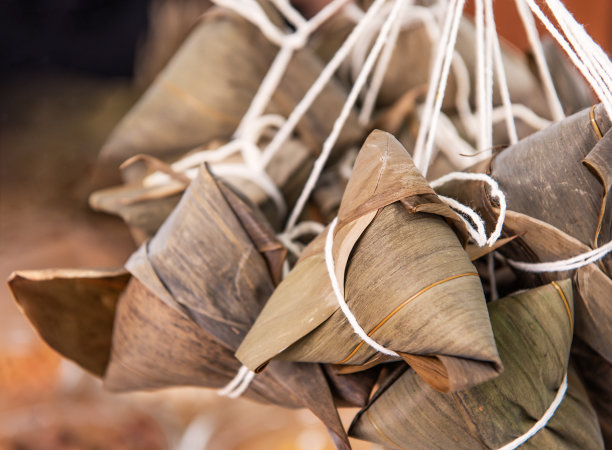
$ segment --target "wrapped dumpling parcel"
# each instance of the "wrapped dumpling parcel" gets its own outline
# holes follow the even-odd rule
[[[459,218],[435,193],[414,165],[408,153],[391,134],[375,130],[366,140],[358,156],[339,209],[332,250],[336,276],[347,304],[363,330],[379,344],[394,352],[414,368],[430,385],[443,392],[460,390],[497,376],[502,368],[495,344],[480,280],[458,236],[464,236]],[[360,370],[394,358],[375,350],[356,334],[341,309],[332,288],[324,254],[328,227],[304,251],[294,268],[275,290],[237,351],[236,357],[251,370],[261,371],[271,359],[307,362],[321,362],[345,365],[347,371]]]
[[[458,449],[499,449],[514,442],[513,449],[522,443],[514,440],[523,438],[544,417],[551,416],[543,428],[534,428],[535,434],[524,442],[519,448],[548,449],[603,449],[603,443],[596,415],[586,396],[584,389],[572,369],[568,370],[569,354],[573,331],[573,307],[572,286],[569,279],[503,298],[488,304],[498,349],[504,365],[504,371],[499,377],[463,391],[450,394],[440,394],[427,385],[410,369],[396,379],[391,379],[378,390],[369,403],[355,418],[349,430],[351,436],[378,443],[386,447],[397,448]]]

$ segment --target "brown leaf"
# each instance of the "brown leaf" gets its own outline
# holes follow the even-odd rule
[[[53,349],[99,377],[104,374],[110,354],[111,336],[117,299],[129,280],[129,275],[124,269],[95,270],[64,269],[51,269],[47,270],[17,271],[9,276],[8,284],[15,299],[38,333]]]
[[[445,219],[458,217],[437,196],[415,167],[407,153],[395,139],[386,133],[375,130],[369,137],[358,156],[340,208],[333,249],[337,277],[350,307],[361,326],[378,342],[390,349],[418,358],[436,357],[448,369],[444,390],[456,390],[495,376],[501,368],[495,348],[479,279],[459,241]],[[376,352],[356,335],[339,308],[328,277],[323,250],[327,229],[304,250],[298,263],[275,291],[236,353],[237,358],[254,370],[273,358],[297,361],[314,361],[368,367]],[[438,373],[437,367],[423,365],[422,375],[433,382]],[[424,205],[429,205],[443,216],[418,211]],[[465,360],[470,370],[453,362],[453,358]]]
[[[368,405],[357,415],[350,428],[350,435],[386,446],[402,448],[499,448],[528,431],[550,406],[566,373],[572,336],[572,289],[570,281],[566,280],[555,286],[551,285],[523,292],[488,304],[497,345],[505,368],[500,376],[470,389],[448,395],[437,392],[427,385],[410,369],[399,378],[383,386]],[[574,374],[570,372],[568,391],[548,424],[526,443],[526,448],[582,448],[597,449],[603,446],[595,414]]]

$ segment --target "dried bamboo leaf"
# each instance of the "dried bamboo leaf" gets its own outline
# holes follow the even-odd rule
[[[601,357],[599,353],[590,348],[587,344],[580,340],[575,338],[572,344],[572,356],[578,372],[586,387],[589,397],[598,416],[606,449],[612,448],[612,382],[612,363]]]
[[[497,344],[505,369],[499,377],[467,390],[447,395],[441,394],[428,387],[411,369],[376,393],[369,405],[358,414],[350,428],[350,435],[388,446],[403,448],[436,448],[451,449],[498,448],[528,431],[544,413],[552,402],[567,370],[572,333],[572,287],[569,280],[516,294],[488,304]],[[562,402],[546,426],[524,444],[524,448],[577,448],[600,449],[603,445],[595,414],[574,374],[570,370],[568,390]]]
[[[211,7],[202,17],[199,23],[161,74],[114,131],[100,153],[100,163],[114,167],[133,155],[144,153],[163,159],[176,157],[197,146],[215,139],[229,139],[236,129],[259,87],[278,49],[252,24],[233,12]],[[297,126],[297,133],[314,154],[318,153],[333,124],[346,98],[345,89],[333,79],[327,86]],[[295,54],[267,111],[288,116],[321,71],[322,63],[306,48]],[[348,144],[362,137],[362,131],[352,113],[336,145],[339,150]],[[126,173],[127,181],[133,181],[133,175]]]
[[[8,284],[16,301],[37,332],[53,349],[99,377],[104,374],[110,354],[112,328],[117,300],[128,281],[129,275],[124,269],[108,270],[51,269],[47,270],[17,271],[9,276]]]
[[[582,162],[593,151],[602,155],[605,163],[607,154],[607,169],[610,169],[610,158],[612,135],[600,140],[591,122],[590,110],[586,109],[544,130],[529,137],[499,153],[491,162],[491,174],[498,182],[505,193],[510,209],[529,215],[552,225],[588,245],[592,244],[599,221],[602,204],[602,183]],[[602,135],[606,135],[611,125],[601,105],[594,110],[594,121]],[[610,223],[605,228],[610,237]]]
[[[162,190],[158,188],[147,188],[139,184],[134,185],[122,185],[97,191],[91,194],[89,201],[91,208],[98,211],[120,216],[129,227],[136,242],[140,244],[153,236],[159,227],[170,213],[176,206],[184,189],[182,185],[178,184]]]
[[[600,105],[589,110],[582,111],[504,150],[490,161],[473,170],[489,172],[499,183],[506,196],[509,208],[519,212],[506,214],[505,233],[519,233],[520,237],[499,251],[514,260],[531,262],[550,261],[569,258],[590,250],[612,239],[612,202],[609,194],[612,180],[612,143],[611,122]],[[576,306],[576,337],[590,348],[591,361],[582,360],[581,367],[605,367],[612,362],[612,306],[609,301],[612,290],[612,256],[608,255],[599,262],[579,269],[574,274]],[[496,210],[488,200],[483,186],[476,183],[468,185],[446,186],[464,200],[472,199],[485,217],[489,227],[493,226]],[[523,284],[532,286],[573,275],[567,272],[539,274],[520,274]],[[601,384],[589,383],[585,386],[591,397],[601,395]],[[604,414],[599,420],[610,421],[606,408],[597,407],[598,414]],[[590,374],[580,373],[591,381]]]
[[[457,220],[457,216],[441,202],[413,164],[408,154],[391,135],[375,130],[366,141],[359,155],[340,207],[333,249],[337,277],[350,307],[360,324],[377,342],[401,354],[429,382],[442,391],[453,391],[493,377],[501,370],[491,331],[480,281],[457,237],[445,220]],[[251,370],[259,368],[272,358],[345,364],[368,367],[368,362],[380,356],[356,335],[339,308],[330,284],[323,253],[326,229],[305,250],[295,267],[277,288],[235,355]]]
[[[612,441],[611,427],[612,414],[604,399],[612,398],[612,386],[609,382],[612,364],[610,362],[612,351],[609,344],[612,339],[612,306],[609,301],[612,290],[612,281],[597,265],[591,264],[577,270],[574,276],[575,320],[575,339],[578,343],[577,351],[572,350],[579,374],[585,382],[586,389],[598,415],[607,445]],[[567,258],[589,250],[587,246],[546,223],[518,213],[507,211],[506,226],[511,231],[521,230],[520,245],[510,249],[515,257],[526,259],[533,254],[535,260],[540,258],[545,261]],[[540,275],[537,280],[558,279],[572,273],[567,272]]]
[[[356,406],[363,407],[367,403],[380,374],[380,366],[350,374],[344,374],[341,370],[343,366],[339,366],[326,364],[322,366],[330,385],[338,406]]]

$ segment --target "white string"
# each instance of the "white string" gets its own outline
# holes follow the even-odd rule
[[[262,115],[279,84],[290,62],[295,50],[304,46],[309,36],[322,24],[346,4],[348,0],[334,0],[329,3],[314,16],[307,21],[297,12],[287,0],[275,0],[275,3],[283,13],[297,27],[294,33],[284,35],[279,42],[280,49],[270,67],[241,122],[235,133],[236,138],[241,136],[245,128],[256,118]],[[249,20],[250,9],[239,8],[234,10]]]
[[[602,83],[601,78],[593,74],[591,68],[587,67],[582,60],[571,47],[565,38],[559,32],[551,22],[544,14],[534,0],[525,0],[533,12],[543,24],[549,32],[561,46],[568,55],[577,69],[578,69],[589,83],[596,94],[603,104],[609,117],[612,117],[612,93]]]
[[[557,409],[563,400],[568,386],[567,373],[566,373],[553,401],[542,417],[525,433],[497,450],[513,450],[520,446],[536,434],[547,425],[548,421],[552,418]]]
[[[236,375],[225,387],[217,391],[218,396],[223,396],[234,399],[240,397],[248,388],[255,376],[255,372],[250,371],[245,365],[241,366]]]
[[[246,374],[249,370],[245,365],[241,366],[236,375],[224,388],[217,390],[217,394],[221,396],[227,396],[231,392],[239,385]]]
[[[270,114],[254,119],[245,130],[243,139],[235,139],[222,146],[215,149],[205,149],[195,152],[189,153],[170,165],[171,169],[176,172],[184,172],[191,168],[198,167],[205,162],[218,162],[224,160],[233,154],[239,152],[242,154],[244,160],[254,166],[259,166],[258,162],[260,158],[260,151],[255,143],[260,139],[263,132],[270,127],[280,128],[284,123],[284,119],[281,115]],[[143,183],[146,186],[155,186],[164,184],[171,180],[170,175],[157,171],[144,178]]]
[[[358,118],[360,124],[365,126],[369,123],[375,104],[378,94],[383,83],[385,74],[392,57],[401,28],[402,20],[408,5],[410,5],[410,1],[404,0],[403,8],[400,13],[400,17],[395,22],[389,36],[381,55],[373,76],[369,87],[366,93],[364,103]]]
[[[500,211],[498,217],[494,230],[486,241],[487,245],[492,246],[500,237],[505,219],[507,207],[505,195],[501,190],[497,182],[491,177],[485,174],[478,173],[453,172],[443,176],[438,179],[431,182],[430,184],[434,189],[443,185],[452,180],[465,180],[482,181],[488,184],[490,188],[490,193],[488,194],[497,199]]]
[[[248,126],[255,118],[261,115],[269,103],[282,78],[293,55],[294,49],[287,45],[283,45],[280,49],[261,83],[259,88],[252,100],[249,108],[242,118],[240,123],[234,134],[235,137],[240,137],[244,132],[244,128]]]
[[[303,248],[304,247],[300,244],[295,243],[295,240],[304,235],[317,235],[323,231],[325,225],[312,221],[304,221],[284,232],[277,235],[278,240],[285,246],[285,248],[299,258]]]
[[[517,118],[521,120],[531,127],[537,130],[543,129],[551,125],[553,122],[539,116],[529,108],[522,104],[511,104],[510,107],[512,117]],[[492,112],[492,119],[493,123],[501,122],[503,120],[507,118],[506,106],[494,108]],[[512,137],[511,142],[515,144],[518,140],[515,134],[516,141],[512,142]],[[514,133],[516,133],[516,129],[514,127]]]
[[[467,231],[478,246],[482,247],[487,244],[487,240],[484,221],[474,210],[452,198],[437,194],[439,198],[446,203],[453,209],[458,211],[463,214],[468,216],[476,226],[476,228],[466,219],[460,214],[459,215],[460,219],[465,223]]]
[[[573,17],[561,3],[551,1],[547,4],[552,10],[554,15],[566,36],[585,65],[599,86],[600,92],[596,91],[599,97],[606,94],[608,101],[612,101],[612,78],[610,72],[612,69],[612,64],[600,48],[588,35],[584,29]],[[611,110],[606,109],[609,115]]]
[[[235,176],[252,182],[261,188],[270,198],[274,204],[280,217],[284,217],[287,211],[286,203],[281,192],[274,182],[265,171],[253,171],[252,167],[230,164],[220,164],[211,167],[211,171],[215,174],[222,177]],[[192,172],[189,171],[185,173],[192,179],[197,176],[198,169],[191,169]]]
[[[484,153],[478,153],[474,147],[463,139],[458,133],[450,118],[441,112],[439,119],[438,128],[435,138],[435,146],[443,152],[457,170],[463,170],[478,162],[490,157]]]
[[[288,21],[296,28],[298,28],[305,25],[307,21],[293,6],[288,0],[273,0],[274,4]]]
[[[432,71],[432,75],[425,105],[424,118],[421,122],[414,152],[414,163],[424,176],[426,175],[433,150],[433,144],[436,127],[446,88],[451,59],[453,55],[462,11],[466,0],[454,0],[453,7],[448,11],[443,30],[443,36],[437,48],[436,59]]]
[[[478,150],[482,151],[488,147],[487,142],[486,132],[488,124],[486,120],[485,105],[487,101],[487,96],[485,84],[485,43],[484,20],[484,7],[483,0],[475,0],[475,7],[476,43],[476,99],[479,128],[477,146]]]
[[[565,117],[561,103],[559,99],[547,64],[542,46],[533,16],[527,7],[525,0],[516,0],[515,2],[521,19],[524,26],[527,37],[532,49],[538,69],[550,111],[554,121],[562,121]]]
[[[269,162],[273,156],[282,146],[289,137],[298,123],[332,77],[339,66],[344,60],[359,37],[360,34],[384,4],[386,0],[375,0],[367,11],[332,58],[325,66],[316,80],[304,96],[300,102],[296,105],[283,126],[264,150],[261,163],[265,167]]]
[[[352,313],[345,300],[340,289],[335,273],[335,265],[333,259],[333,235],[337,222],[337,216],[331,223],[328,230],[325,245],[325,260],[329,278],[339,306],[356,334],[365,342],[377,351],[384,354],[395,357],[400,357],[397,353],[384,347],[375,341],[365,333]]]
[[[286,38],[287,36],[272,23],[256,0],[213,0],[214,3],[239,14],[257,26],[267,39],[280,47],[287,42]],[[302,43],[298,39],[294,39],[293,44],[298,49]]]
[[[285,229],[290,229],[297,221],[316,183],[333,148],[345,122],[349,115],[353,106],[371,71],[377,58],[380,53],[393,25],[394,21],[398,20],[403,0],[395,0],[392,10],[385,22],[377,39],[359,75],[355,81],[339,115],[334,124],[331,133],[324,142],[321,153],[315,162],[310,175],[303,189],[289,218]]]
[[[468,135],[472,137],[478,137],[470,104],[470,76],[467,68],[460,54],[454,50],[451,65],[455,77],[456,87],[455,104],[460,119]],[[414,5],[411,0],[406,2],[404,8],[410,8],[402,13],[401,29],[405,29],[417,22],[423,24],[432,45],[439,40],[441,33],[434,14],[435,8]],[[380,28],[382,21],[378,19],[389,12],[389,8],[383,8],[370,27],[354,47],[351,56],[351,69],[354,78],[361,69],[375,31]],[[371,114],[370,108],[373,104],[380,87],[376,87],[376,79],[379,75],[382,83],[382,75],[375,74],[366,97],[360,116],[361,123],[366,123]],[[347,17],[356,22],[364,13],[356,4],[350,4],[343,11]],[[435,143],[438,147],[445,139],[438,134],[443,134],[442,129],[444,124],[440,123],[435,139]],[[473,154],[477,151],[472,148],[469,152],[464,148],[457,153]],[[438,11],[443,11],[447,2],[438,2]],[[452,160],[456,159],[456,155],[445,152]],[[376,70],[382,69],[380,62]],[[381,63],[385,54],[381,55]],[[469,146],[464,140],[464,145]],[[369,101],[367,96],[371,96]]]
[[[279,115],[267,115],[256,118],[244,128],[244,138],[231,141],[227,144],[214,150],[205,150],[187,155],[169,166],[176,172],[181,172],[190,179],[195,179],[199,172],[198,166],[205,162],[216,162],[221,161],[237,152],[242,154],[244,163],[238,163],[216,164],[211,166],[211,171],[218,176],[233,176],[253,182],[266,193],[274,203],[280,217],[284,217],[287,211],[287,207],[283,196],[280,190],[261,165],[261,152],[256,144],[264,130],[271,126],[281,127],[285,120]],[[153,186],[164,185],[172,182],[172,176],[157,171],[144,178],[143,186]]]
[[[585,266],[601,259],[612,251],[612,240],[603,246],[568,259],[550,262],[534,263],[521,262],[508,259],[507,261],[511,266],[524,271],[536,273],[551,272],[557,272],[573,270]]]
[[[578,23],[564,5],[557,0],[548,0],[549,7],[565,33],[574,47],[585,61],[588,67],[595,69],[596,73],[601,77],[608,91],[612,91],[612,64],[607,56],[588,34],[585,30],[583,26]]]
[[[486,0],[484,5],[485,11],[485,88],[485,121],[486,127],[484,131],[485,145],[481,150],[489,155],[492,153],[493,137],[493,124],[492,120],[493,98],[493,80],[494,76],[493,69],[493,60],[494,36],[496,32],[493,16],[493,9],[492,0]]]

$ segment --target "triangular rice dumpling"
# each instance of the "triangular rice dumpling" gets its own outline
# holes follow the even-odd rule
[[[105,380],[106,385],[117,390],[133,389],[139,377],[144,377],[145,382],[155,377],[156,387],[174,385],[178,370],[192,379],[183,377],[183,383],[218,387],[230,381],[241,366],[232,355],[279,280],[285,250],[276,240],[272,231],[258,212],[203,167],[199,175],[190,185],[177,207],[164,223],[152,240],[144,244],[125,265],[135,278],[119,302],[117,319],[113,333],[113,348]],[[282,364],[271,366],[271,375],[255,381],[245,394],[293,407],[305,406],[311,409],[341,441],[345,438],[324,373],[318,364]],[[168,319],[179,332],[183,329],[190,341],[189,349],[179,344],[175,347],[167,330],[163,331]],[[205,358],[193,358],[201,351],[212,361],[218,359],[212,370],[223,375],[206,379],[200,368]],[[157,356],[154,360],[140,356],[137,347]]]
[[[386,447],[403,448],[475,449],[480,448],[500,448],[526,433],[542,417],[553,402],[568,370],[569,350],[572,339],[573,317],[572,285],[568,280],[519,293],[488,304],[495,337],[505,371],[497,378],[467,390],[446,395],[436,392],[427,385],[411,370],[377,392],[367,406],[355,418],[349,430],[351,436],[375,442]],[[547,424],[520,448],[602,449],[603,444],[596,416],[578,380],[570,369],[568,376],[569,386],[560,404]]]
[[[574,257],[604,245],[612,239],[612,139],[611,124],[602,104],[580,112],[507,148],[488,161],[477,166],[472,170],[490,173],[505,193],[508,206],[503,234],[519,236],[499,251],[513,261],[528,262],[552,262]],[[601,260],[573,271],[537,273],[519,271],[521,283],[525,286],[534,286],[572,276],[575,290],[576,335],[588,351],[579,352],[578,368],[583,379],[593,380],[590,373],[582,373],[581,367],[595,367],[605,371],[612,361],[612,304],[610,300],[612,289],[612,255],[608,254]],[[485,186],[477,182],[448,183],[438,190],[444,194],[457,197],[461,201],[469,201],[485,219],[489,228],[494,226],[498,211],[487,195]],[[586,388],[592,396],[612,395],[612,383],[599,384],[591,393],[593,383],[587,383]],[[597,403],[596,407],[602,421],[609,419],[611,413]]]
[[[435,388],[445,392],[462,389],[496,376],[501,371],[479,278],[456,234],[446,221],[458,223],[458,217],[437,196],[415,167],[409,155],[390,134],[375,130],[365,142],[358,156],[340,207],[332,250],[338,280],[350,309],[363,329],[378,343],[396,352]],[[354,332],[340,308],[332,289],[323,252],[327,229],[304,250],[295,267],[276,289],[236,353],[239,360],[252,370],[260,368],[272,359],[326,362],[366,368],[390,358],[365,344]]]
[[[509,210],[504,225],[505,234],[520,236],[499,251],[514,261],[529,262],[547,262],[570,258],[589,251],[612,240],[612,197],[609,193],[612,186],[612,140],[611,123],[603,108],[599,106],[582,111],[505,149],[489,161],[477,166],[473,170],[490,173],[505,194]],[[612,269],[612,254],[608,254],[600,262],[578,269],[575,273],[576,295],[576,334],[612,362],[612,305],[609,301]],[[498,211],[486,192],[486,187],[482,182],[450,182],[437,191],[476,206],[490,229],[495,226]],[[538,285],[572,275],[566,272],[530,273],[521,271],[521,281],[527,285]]]

